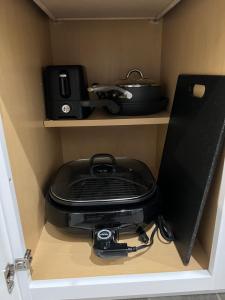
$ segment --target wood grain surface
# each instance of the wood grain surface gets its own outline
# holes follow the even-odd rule
[[[144,116],[129,116],[131,117],[123,116],[114,116],[110,115],[103,111],[97,110],[91,114],[91,116],[86,119],[81,120],[61,119],[63,120],[48,120],[44,121],[44,126],[53,128],[56,127],[60,128],[63,127],[91,127],[120,126],[124,126],[147,125],[160,125],[169,123],[169,112],[161,112],[157,114],[150,115]]]
[[[70,233],[59,230],[50,224],[46,224],[43,230],[32,264],[33,273],[31,277],[35,280],[88,277],[99,276],[104,276],[128,274],[140,274],[149,273],[170,272],[208,269],[208,261],[204,252],[199,243],[196,243],[189,266],[184,266],[173,243],[169,244],[164,243],[155,237],[153,247],[146,251],[130,254],[128,258],[122,258],[115,260],[103,260],[95,256],[92,250],[92,242],[91,238],[86,238]],[[133,246],[140,244],[136,235],[126,236],[121,235],[120,242],[124,241]],[[150,227],[147,235],[150,235],[151,229]]]
[[[13,176],[26,246],[34,251],[42,229],[44,224],[44,201],[43,188],[52,171],[59,165],[61,159],[59,134],[57,136],[57,129],[50,130],[43,128],[43,120],[45,117],[41,70],[43,65],[51,63],[51,57],[48,22],[47,18],[31,1],[23,0],[19,1],[9,0],[2,0],[0,12],[0,34],[1,38],[0,49],[0,63],[1,67],[0,76],[0,107]]]

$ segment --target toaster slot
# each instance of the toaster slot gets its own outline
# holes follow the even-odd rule
[[[59,79],[60,95],[64,98],[69,98],[71,95],[71,90],[69,76],[67,72],[62,71],[59,75]]]

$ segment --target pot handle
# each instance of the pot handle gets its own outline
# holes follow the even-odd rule
[[[128,79],[132,73],[136,73],[140,75],[139,76],[142,78],[140,79],[144,79],[144,77],[142,71],[139,69],[133,69],[129,71],[126,75],[126,79]]]
[[[101,92],[114,91],[118,91],[122,93],[125,97],[125,98],[130,99],[132,99],[133,95],[132,93],[118,86],[102,86],[98,85],[100,86],[93,86],[88,88],[88,92],[95,92],[93,93]]]
[[[105,107],[111,112],[115,114],[118,114],[120,110],[120,108],[119,104],[115,103],[117,102],[112,100],[106,99],[102,99],[100,100],[89,100],[81,101],[81,106],[83,107],[94,108],[98,107],[100,108]]]

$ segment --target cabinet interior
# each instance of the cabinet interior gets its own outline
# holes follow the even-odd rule
[[[79,20],[114,19],[130,19],[134,20],[138,19],[142,19],[159,20],[174,7],[179,4],[180,0],[141,0],[141,3],[135,0],[115,0],[111,2],[107,2],[103,0],[86,0],[84,4],[82,1],[78,1],[64,0],[63,3],[59,0],[33,0],[49,17],[51,19],[56,21],[69,20]]]
[[[99,152],[109,152],[116,156],[127,156],[145,161],[157,178],[167,125],[113,126],[66,128],[44,128],[45,114],[41,71],[43,66],[50,64],[84,64],[87,69],[89,82],[111,83],[121,78],[130,68],[141,68],[146,76],[162,83],[166,93],[169,97],[171,107],[178,73],[225,74],[224,51],[225,37],[224,33],[225,21],[222,15],[225,9],[224,0],[218,0],[216,6],[209,0],[201,1],[185,0],[164,18],[162,22],[154,23],[147,21],[110,20],[51,22],[31,1],[23,0],[17,2],[10,0],[3,0],[0,12],[0,33],[2,42],[0,48],[0,109],[4,127],[25,241],[27,248],[31,248],[34,255],[33,268],[33,279],[41,279],[141,273],[170,272],[188,270],[207,269],[209,262],[223,163],[222,156],[206,208],[191,262],[188,266],[183,266],[174,245],[164,245],[157,239],[152,249],[137,257],[124,260],[102,262],[92,255],[90,244],[85,239],[61,232],[49,224],[45,225],[44,204],[44,195],[50,177],[62,163],[75,159],[87,157]],[[130,241],[136,243],[136,238],[132,237]]]

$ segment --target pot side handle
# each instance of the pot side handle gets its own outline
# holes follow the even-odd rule
[[[116,86],[93,86],[88,88],[88,92],[95,92],[93,93],[102,92],[113,91],[117,91],[122,93],[126,99],[131,99],[133,98],[133,94],[125,89],[124,89],[120,87],[115,85]]]

